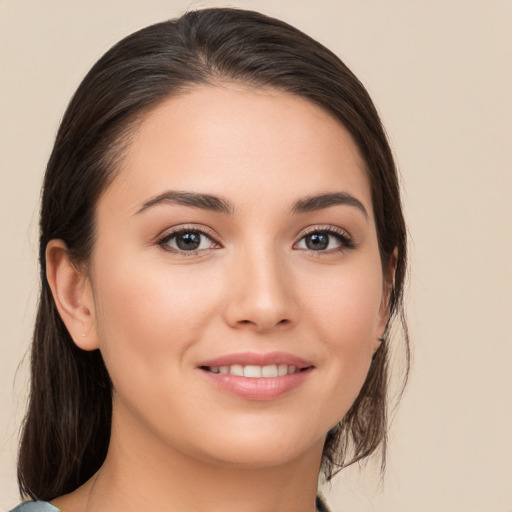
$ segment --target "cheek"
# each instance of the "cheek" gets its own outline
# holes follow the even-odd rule
[[[307,304],[303,307],[310,311],[311,331],[320,337],[318,347],[323,365],[324,373],[323,385],[326,391],[327,404],[319,405],[319,413],[329,411],[332,424],[336,423],[347,411],[357,396],[365,380],[371,364],[371,358],[376,346],[381,315],[380,310],[382,291],[382,276],[380,268],[380,262],[370,265],[353,266],[349,272],[337,271],[321,281],[317,279],[315,283],[310,282]]]
[[[353,265],[349,268],[338,268],[307,281],[302,288],[305,292],[303,297],[312,313],[311,317],[317,319],[319,332],[323,332],[329,343],[336,343],[337,339],[355,349],[363,349],[365,345],[374,343],[376,339],[378,326],[381,319],[380,309],[382,297],[382,275],[379,262],[367,262],[363,259],[359,265]]]
[[[200,338],[201,333],[210,320],[215,299],[212,288],[204,289],[196,282],[201,278],[187,269],[159,266],[153,262],[137,261],[115,257],[116,264],[105,266],[95,272],[95,280],[101,284],[95,297],[97,326],[101,350],[114,383],[117,375],[142,373],[141,378],[156,374],[163,375],[170,372],[169,360],[173,367],[180,365],[187,348]]]

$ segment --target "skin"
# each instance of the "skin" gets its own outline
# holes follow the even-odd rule
[[[112,437],[108,456],[101,470],[82,488],[53,502],[65,512],[155,510],[183,511],[312,512],[325,435],[350,408],[364,382],[387,319],[387,298],[375,227],[369,183],[360,154],[346,129],[326,112],[302,98],[267,89],[256,90],[232,84],[198,87],[164,102],[146,116],[134,134],[118,174],[97,204],[97,240],[87,271],[76,269],[69,260],[64,242],[54,239],[47,248],[48,278],[61,315],[77,345],[86,350],[100,349],[114,384]],[[310,361],[314,367],[297,389],[271,400],[251,400],[220,390],[197,368],[200,362],[224,355],[247,351],[259,353],[283,351]],[[141,209],[146,202],[170,190],[221,196],[231,204],[231,214],[165,202]],[[341,204],[301,213],[289,211],[292,204],[312,195],[343,192],[359,200],[367,214],[352,204]],[[200,249],[192,254],[177,249],[176,239],[161,241],[174,228],[202,229],[212,238],[202,237]],[[306,234],[313,228],[325,234],[332,228],[353,240],[351,248],[330,234],[326,250],[308,249]]]

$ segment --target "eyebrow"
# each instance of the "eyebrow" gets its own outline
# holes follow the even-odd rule
[[[225,214],[233,214],[234,210],[234,206],[226,199],[221,197],[208,194],[179,191],[167,191],[146,201],[136,213],[136,215],[154,206],[165,204],[172,204],[185,206],[202,209]],[[365,218],[369,217],[367,211],[361,202],[353,196],[345,192],[339,192],[335,193],[326,193],[307,197],[300,199],[294,203],[290,209],[291,213],[304,213],[316,211],[338,205],[344,205],[354,207],[358,209],[364,214]]]
[[[345,192],[338,192],[336,193],[326,193],[308,197],[298,200],[292,207],[291,211],[294,213],[304,213],[323,209],[338,205],[345,205],[357,208],[363,213],[367,220],[369,217],[368,212],[362,203],[355,197]]]
[[[192,207],[221,213],[232,214],[234,209],[232,205],[227,200],[223,198],[207,194],[186,192],[182,191],[167,191],[145,202],[141,208],[135,213],[138,214],[154,206],[162,204],[173,204]]]

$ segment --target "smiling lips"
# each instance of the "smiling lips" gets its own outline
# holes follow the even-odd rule
[[[293,374],[301,370],[296,368],[294,365],[280,364],[274,364],[272,365],[261,366],[255,365],[238,365],[224,366],[206,367],[205,369],[213,373],[227,374],[246,377],[249,378],[271,378]]]
[[[242,354],[233,354],[202,363],[198,368],[216,387],[249,400],[272,400],[290,392],[300,386],[307,378],[314,368],[311,363],[290,354],[276,352],[267,354],[246,353]]]

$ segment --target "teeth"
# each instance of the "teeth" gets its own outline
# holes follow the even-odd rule
[[[220,374],[228,374],[238,376],[243,376],[249,378],[258,378],[262,377],[271,378],[280,376],[284,376],[296,373],[301,370],[292,365],[281,364],[277,365],[272,365],[263,366],[253,365],[237,365],[214,367],[207,367],[207,370],[213,373]]]
[[[283,376],[288,374],[288,365],[284,364],[280,364],[279,366],[278,364],[278,374],[279,376]]]
[[[262,373],[262,370],[260,366],[259,366],[248,365],[243,368],[243,373],[244,377],[257,378],[261,377]]]
[[[237,376],[244,376],[244,367],[240,365],[233,365],[229,367],[229,374]]]
[[[277,377],[278,375],[278,369],[277,365],[270,365],[262,367],[261,372],[261,376],[264,377]]]

